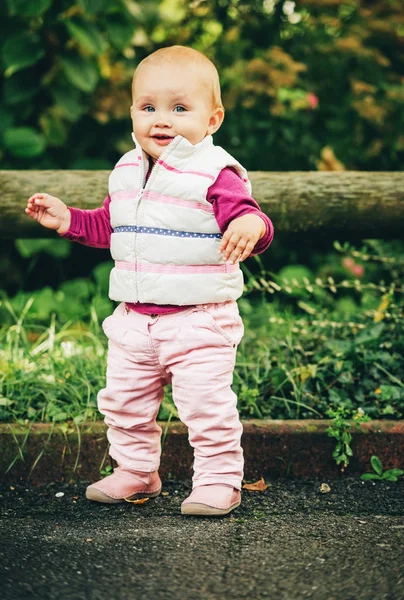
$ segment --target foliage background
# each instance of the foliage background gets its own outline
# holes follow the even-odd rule
[[[206,53],[216,64],[220,72],[227,115],[225,124],[216,138],[250,170],[304,170],[321,168],[322,150],[328,146],[347,169],[396,170],[402,164],[404,145],[404,94],[403,77],[404,55],[404,15],[401,1],[327,0],[307,0],[299,4],[282,0],[193,0],[134,1],[130,0],[7,0],[0,5],[1,60],[3,70],[0,111],[0,147],[3,168],[109,168],[120,154],[132,147],[129,116],[131,78],[136,64],[146,55],[160,47],[177,43],[192,46]]]

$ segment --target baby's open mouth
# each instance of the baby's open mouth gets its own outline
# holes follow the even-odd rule
[[[161,140],[169,140],[173,139],[173,136],[170,136],[161,134],[157,134],[157,135],[152,136],[153,138]]]

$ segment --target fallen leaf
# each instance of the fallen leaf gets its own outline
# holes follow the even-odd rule
[[[92,542],[92,538],[86,538],[86,542]]]
[[[265,491],[268,487],[263,477],[261,477],[261,479],[253,483],[245,483],[243,484],[242,488],[251,491]]]
[[[329,493],[331,490],[330,486],[328,484],[324,483],[323,482],[320,486],[319,491],[322,493]]]
[[[169,492],[165,491],[160,494],[163,496],[168,496],[169,494]]]
[[[15,490],[15,487],[11,486],[10,485],[10,490],[13,491]]]
[[[141,504],[146,503],[151,498],[147,497],[144,497],[146,498],[142,498],[135,500],[131,500],[127,498],[125,498],[125,501],[130,503],[137,504]]]

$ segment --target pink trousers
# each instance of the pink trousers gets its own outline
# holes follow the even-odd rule
[[[159,468],[161,449],[160,439],[162,431],[155,421],[163,396],[163,387],[172,381],[173,397],[180,419],[188,428],[190,443],[194,450],[194,467],[193,486],[224,483],[240,489],[243,475],[243,452],[240,444],[242,429],[236,405],[237,399],[231,388],[237,347],[243,335],[243,327],[236,301],[215,304],[199,305],[174,314],[157,315],[144,315],[128,310],[123,303],[102,324],[109,341],[106,387],[98,394],[98,405],[108,427],[108,439],[110,443],[110,455],[121,465],[136,471],[153,472]]]

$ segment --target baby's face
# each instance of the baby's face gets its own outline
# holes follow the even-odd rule
[[[138,70],[135,81],[133,102],[131,113],[134,134],[144,151],[152,157],[153,161],[157,160],[165,148],[176,135],[181,135],[194,145],[203,140],[205,136],[214,133],[220,126],[223,119],[223,109],[212,107],[212,95],[210,86],[206,84],[206,79],[201,79],[192,67],[169,64],[167,65],[149,65]]]

